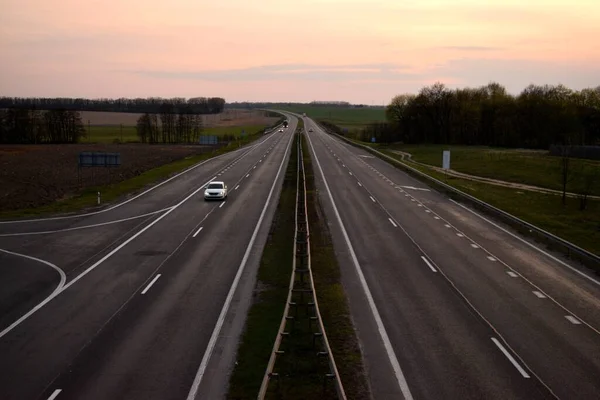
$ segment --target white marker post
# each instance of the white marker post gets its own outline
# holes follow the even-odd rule
[[[443,153],[443,164],[442,168],[444,169],[446,180],[447,182],[447,170],[451,169],[450,168],[450,150],[444,150]]]
[[[97,193],[97,204],[100,205],[101,200],[101,196],[99,190]]]

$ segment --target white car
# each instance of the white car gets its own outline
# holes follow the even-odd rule
[[[217,200],[226,200],[228,193],[227,185],[223,183],[225,182],[219,181],[213,181],[208,184],[205,190],[204,194],[204,198],[206,201],[214,199]]]

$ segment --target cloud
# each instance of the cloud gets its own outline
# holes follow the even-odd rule
[[[390,81],[414,77],[415,73],[406,71],[410,66],[387,63],[360,64],[327,65],[305,64],[300,63],[296,64],[267,65],[238,69],[189,71],[149,70],[137,70],[128,72],[141,76],[163,79],[218,81],[226,82],[235,81],[273,81],[293,79],[308,81],[346,81],[372,79]]]
[[[504,50],[506,49],[502,47],[488,46],[438,46],[440,47],[435,47],[436,49],[451,50],[455,50],[473,52],[480,52],[495,51]]]

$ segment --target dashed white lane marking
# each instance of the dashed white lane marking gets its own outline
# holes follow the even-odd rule
[[[418,203],[417,205],[418,207],[422,207],[424,206],[420,203]]]
[[[437,271],[434,267],[428,260],[426,257],[422,256],[421,257],[422,259],[426,264],[432,271],[433,272],[437,272]]]
[[[415,202],[415,200],[413,198],[409,199],[413,202]]]
[[[141,293],[143,295],[147,293],[148,291],[159,278],[160,278],[161,274],[157,274],[155,277],[146,287]]]
[[[261,160],[260,158],[259,163],[262,162],[262,158]]]
[[[374,198],[371,196],[369,196],[372,201],[372,202],[376,202]]]
[[[451,228],[451,226],[447,224],[445,224],[446,229],[447,228]]]
[[[219,205],[219,208],[221,208],[225,205],[226,201],[225,201]]]
[[[431,211],[427,209],[424,211],[427,213],[431,213]]]
[[[541,299],[547,298],[547,296],[545,296],[542,292],[538,291],[533,291],[534,295]]]
[[[496,338],[492,337],[491,339],[495,344],[508,359],[524,378],[530,378],[530,376],[519,364],[513,357]]]
[[[495,258],[491,256],[487,256],[488,259],[493,262],[497,261],[496,258]]]
[[[518,277],[518,275],[512,271],[507,271],[507,273],[510,277],[514,278]]]
[[[480,247],[477,245],[478,244],[473,243],[471,243],[471,247],[476,249]]]
[[[246,177],[247,178],[251,175],[249,174],[247,174]]]
[[[388,218],[388,219],[393,226],[396,227],[397,227],[397,224],[390,218]]]
[[[578,319],[573,316],[569,315],[566,315],[565,318],[570,322],[573,324],[578,325],[582,323],[578,320]]]
[[[62,392],[62,389],[56,389],[50,396],[47,400],[52,400],[56,399],[58,395]]]
[[[353,175],[352,172],[348,172],[350,173],[348,174],[352,176]]]
[[[241,185],[237,185],[234,189],[235,190],[237,190],[240,186]]]
[[[457,236],[462,238],[463,237],[465,236],[461,233],[456,233]]]
[[[441,217],[435,216],[434,215],[434,219],[439,220],[440,218]]]
[[[256,166],[257,165],[253,166],[253,169],[257,168],[256,167]]]
[[[362,185],[359,181],[358,183],[357,181],[358,185],[362,187]]]
[[[200,227],[193,235],[193,237],[196,237],[203,229],[203,227]]]

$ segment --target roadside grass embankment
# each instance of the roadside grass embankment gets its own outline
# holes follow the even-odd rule
[[[10,210],[0,212],[0,219],[36,217],[75,212],[84,210],[97,209],[97,193],[101,192],[101,208],[127,196],[141,192],[145,189],[160,182],[201,162],[237,149],[263,137],[262,130],[258,132],[247,136],[213,151],[187,157],[146,171],[132,178],[117,183],[88,187],[68,197],[40,207]]]
[[[292,268],[294,240],[297,161],[297,146],[295,141],[286,174],[281,195],[268,240],[263,253],[254,294],[254,300],[247,318],[245,329],[237,355],[237,363],[231,378],[228,399],[256,399],[278,332],[287,299]],[[311,248],[311,265],[319,307],[329,342],[348,399],[369,399],[369,394],[360,349],[341,282],[340,272],[325,219],[319,205],[308,148],[302,136],[307,192],[307,202]],[[280,377],[270,381],[266,398],[304,399],[309,398],[335,398],[334,384],[330,379],[326,384],[326,395],[324,395],[324,374],[329,372],[326,357],[316,358],[317,349],[313,348],[312,337],[316,322],[306,324],[305,318],[298,316],[293,325],[286,324],[286,330],[292,332],[283,339],[280,349],[285,352],[277,357],[274,370]],[[296,312],[301,315],[307,312],[300,304]],[[301,304],[298,293],[292,301]],[[294,315],[294,309],[289,312]]]
[[[399,150],[411,154],[414,161],[437,167],[442,167],[442,151],[451,150],[451,168],[455,171],[475,176],[540,187],[555,190],[562,190],[562,176],[563,170],[561,157],[551,156],[542,150],[522,150],[469,146],[413,145],[393,145],[389,146],[379,145],[378,150],[387,150],[388,154],[392,154],[391,150]],[[595,171],[599,184],[591,186],[591,195],[600,196],[600,161],[571,158],[569,167],[567,191],[574,192],[578,189],[578,178],[584,168],[590,172]]]

